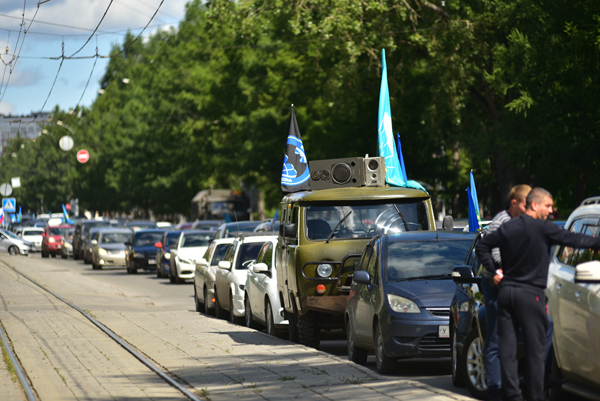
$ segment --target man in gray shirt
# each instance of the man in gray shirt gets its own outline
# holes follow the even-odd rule
[[[486,321],[485,363],[486,375],[486,381],[488,388],[489,398],[493,401],[502,399],[501,386],[501,372],[499,354],[497,317],[498,313],[497,301],[498,295],[498,287],[492,283],[494,274],[486,270],[484,274],[484,278],[481,283],[481,291],[485,299]],[[525,212],[526,208],[526,198],[531,189],[530,185],[517,185],[512,188],[508,197],[508,208],[498,213],[487,227],[486,232],[490,233],[497,230],[501,225],[515,217],[519,216]],[[499,248],[493,248],[492,253],[494,262],[497,266],[497,269],[501,269],[501,261]]]

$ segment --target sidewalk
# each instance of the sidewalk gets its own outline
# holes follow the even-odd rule
[[[201,398],[209,400],[287,400],[291,398],[330,400],[366,399],[370,400],[472,400],[466,397],[431,387],[414,380],[389,380],[366,368],[335,356],[188,310],[170,311],[154,306],[142,297],[129,298],[116,289],[66,269],[58,271],[33,258],[12,258],[1,255],[0,259],[6,261],[82,308],[89,310],[92,315],[156,363],[190,385]],[[185,398],[127,354],[79,314],[50,296],[31,291],[33,286],[0,264],[0,319],[5,326],[17,352],[38,393],[44,400],[133,398],[146,399]]]

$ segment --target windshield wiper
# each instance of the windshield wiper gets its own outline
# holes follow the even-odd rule
[[[408,224],[405,218],[401,212],[396,204],[393,204],[394,207],[401,218],[404,224],[406,231],[410,231],[408,225]]]
[[[447,279],[451,278],[451,274],[439,274],[437,275],[428,275],[418,276],[400,279],[396,280],[397,282],[415,280],[437,279]]]
[[[344,216],[338,223],[331,232],[325,242],[326,243],[328,243],[332,238],[339,227],[349,216],[352,212],[353,211],[349,211],[349,213]]]

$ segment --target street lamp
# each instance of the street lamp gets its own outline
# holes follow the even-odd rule
[[[73,129],[68,125],[59,120],[56,121],[57,125],[61,126],[67,129],[74,135],[75,135],[75,133]]]

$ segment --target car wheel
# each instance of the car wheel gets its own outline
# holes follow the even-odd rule
[[[252,329],[257,329],[257,325],[253,318],[252,312],[248,296],[248,294],[245,294],[244,305],[245,303],[245,326]]]
[[[74,260],[78,260],[80,259],[79,254],[80,253],[74,250],[73,253],[73,258]]]
[[[203,312],[203,308],[198,297],[195,284],[194,285],[194,292],[195,308],[196,312]]]
[[[50,254],[52,258],[56,258],[56,253],[52,253]]]
[[[240,321],[241,319],[235,316],[233,302],[233,297],[231,293],[230,292],[229,299],[230,304],[229,317],[229,321],[234,324],[241,324]]]
[[[457,343],[458,342],[457,337],[456,330],[452,330],[451,339],[452,337],[451,348],[451,360],[452,378],[452,382],[455,387],[465,387],[464,376],[464,372],[462,364],[460,362],[462,358],[458,350]]]
[[[320,329],[317,323],[318,314],[311,312],[309,312],[304,315],[297,315],[298,319],[297,321],[298,333],[298,343],[317,349],[319,349],[320,341]]]
[[[41,252],[41,257],[44,258],[48,258],[49,256],[49,254],[44,251],[43,246]]]
[[[10,246],[8,250],[8,253],[11,255],[18,255],[19,253],[19,251],[17,247],[15,246]]]
[[[175,275],[174,277],[173,271],[173,267],[172,265],[169,271],[169,279],[170,283],[175,284],[176,282]]]
[[[353,327],[351,323],[348,318],[347,328],[346,326],[347,339],[348,359],[360,365],[365,365],[367,361],[368,354],[366,349],[355,346],[355,335],[353,331]]]
[[[210,302],[207,289],[205,286],[203,291],[204,295],[204,305],[205,313],[208,315],[214,315],[214,306],[213,308],[209,308]]]
[[[63,259],[67,259],[68,256],[61,252],[61,258]]]
[[[465,385],[472,396],[479,399],[487,398],[488,394],[488,389],[486,381],[486,375],[484,361],[485,361],[483,344],[478,332],[477,327],[470,332],[465,341],[464,348],[463,347],[464,352],[462,358],[463,371],[465,375]]]
[[[384,345],[384,341],[381,329],[378,324],[376,332],[375,353],[375,357],[376,361],[377,371],[382,374],[388,374],[394,372],[396,368],[397,364],[397,359],[388,357],[385,353]]]
[[[220,319],[225,319],[226,315],[226,311],[221,307],[217,293],[215,288],[215,317],[216,317]]]
[[[159,264],[157,264],[156,273],[156,277],[158,278],[162,278],[162,271]]]
[[[270,301],[267,301],[265,308],[265,315],[266,329],[268,334],[277,337],[279,337],[280,333],[278,329],[276,327],[274,321],[273,312],[272,307]]]

